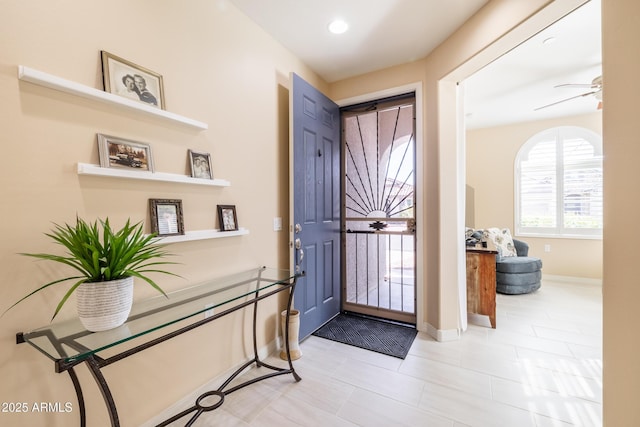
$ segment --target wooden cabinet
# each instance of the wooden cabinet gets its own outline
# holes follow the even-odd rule
[[[496,256],[496,251],[478,248],[468,248],[466,251],[466,269],[467,291],[467,309],[468,313],[484,315],[489,316],[489,318],[492,328],[496,328]]]

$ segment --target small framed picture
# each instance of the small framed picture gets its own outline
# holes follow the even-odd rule
[[[151,232],[159,236],[184,235],[184,227],[182,205],[182,201],[174,199],[149,199],[151,226]]]
[[[211,161],[211,157],[209,153],[200,152],[189,150],[189,156],[191,171],[191,176],[195,178],[209,179],[213,179],[212,166]]]
[[[220,231],[229,231],[238,230],[238,225],[236,209],[235,205],[217,205]]]
[[[164,110],[165,106],[163,84],[163,80],[161,75],[105,51],[101,51],[104,91],[114,94],[156,107]]]
[[[107,167],[128,169],[154,172],[151,148],[149,144],[101,134],[97,134],[100,163],[102,167]]]

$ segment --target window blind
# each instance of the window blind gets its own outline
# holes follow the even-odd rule
[[[603,209],[601,140],[597,135],[588,130],[575,127],[561,127],[551,129],[534,136],[521,149],[516,162],[516,200],[518,204],[516,211],[516,227],[519,234],[539,234],[557,236],[601,235],[603,223],[602,219]]]

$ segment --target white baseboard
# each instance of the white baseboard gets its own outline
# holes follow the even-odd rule
[[[454,341],[460,339],[461,335],[461,329],[439,330],[428,323],[424,323],[420,330],[425,332],[433,338],[440,342],[450,341]]]
[[[556,275],[552,275],[542,274],[542,281],[546,280],[551,281],[567,283],[572,283],[590,285],[602,286],[602,279],[587,278],[583,277],[579,277]]]
[[[141,427],[152,427],[193,405],[198,397],[204,393],[215,389],[221,384],[240,367],[253,358],[253,356],[247,358],[240,363],[206,382],[191,393],[160,413],[141,425]],[[260,359],[264,359],[270,355],[275,354],[279,347],[279,339],[277,338],[258,350],[258,355]]]

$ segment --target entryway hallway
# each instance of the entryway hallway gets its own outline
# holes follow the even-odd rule
[[[474,319],[460,340],[438,343],[424,333],[419,333],[406,359],[402,360],[311,336],[301,344],[303,357],[293,363],[303,380],[296,384],[288,377],[274,378],[228,396],[223,407],[202,417],[199,426],[254,426],[267,427],[312,426],[322,427],[357,426],[375,427],[402,426],[456,427],[471,426],[602,426],[602,291],[601,286],[543,280],[542,288],[535,293],[517,296],[497,295],[497,330],[484,326],[485,319]],[[283,362],[273,356],[267,362],[277,364]]]

